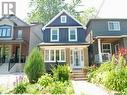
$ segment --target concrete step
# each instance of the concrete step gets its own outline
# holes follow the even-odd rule
[[[85,77],[83,78],[72,78],[72,80],[78,80],[76,81],[81,80],[87,80],[87,78]]]
[[[80,70],[73,70],[71,73],[71,79],[74,80],[86,80],[87,79],[86,76],[86,71],[85,73],[82,69]]]

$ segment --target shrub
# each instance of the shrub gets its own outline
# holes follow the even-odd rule
[[[112,71],[107,73],[106,77],[104,79],[104,83],[103,81],[104,86],[108,88],[109,89],[117,91],[121,91],[127,87],[127,70],[126,70],[123,68],[120,69],[118,70],[119,69],[113,70]]]
[[[37,84],[28,84],[27,87],[27,93],[32,94],[41,94],[41,90],[44,89],[40,86],[42,85],[40,85],[36,83]]]
[[[62,65],[58,65],[58,67],[57,68],[53,68],[52,73],[53,71],[53,77],[57,80],[62,81],[65,82],[63,81],[68,81],[69,80],[69,76],[70,70],[68,66],[67,65],[63,65],[62,67]]]
[[[92,81],[98,84],[101,84],[108,88],[108,89],[117,91],[121,91],[126,88],[127,88],[127,67],[126,69],[124,58],[121,56],[119,56],[119,58],[117,62],[118,63],[116,63],[113,57],[112,60],[113,61],[106,63],[102,64],[96,71],[93,76],[94,76]]]
[[[53,82],[53,79],[50,74],[46,74],[40,77],[42,78],[39,78],[38,83],[42,86],[46,87],[47,86]]]
[[[58,81],[54,81],[53,83],[48,86],[44,89],[43,89],[42,93],[45,94],[45,93],[56,94],[69,94],[69,95],[73,94],[73,90],[71,85],[70,82],[65,81],[65,82]]]
[[[15,94],[22,94],[27,92],[26,87],[27,89],[27,84],[21,83],[20,83],[17,85],[16,86],[12,92]]]
[[[39,77],[42,77],[40,76],[44,73],[45,69],[44,62],[42,58],[43,58],[39,50],[40,49],[35,48],[37,49],[33,49],[29,56],[28,57],[28,58],[25,65],[25,72],[28,78],[30,83],[36,83],[37,82]]]

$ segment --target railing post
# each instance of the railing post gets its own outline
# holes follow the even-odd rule
[[[101,47],[101,41],[102,40],[98,39],[98,48],[99,60],[100,64],[102,62],[102,58]]]

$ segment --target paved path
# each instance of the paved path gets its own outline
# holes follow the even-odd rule
[[[8,70],[8,63],[3,63],[0,67],[0,74],[8,74],[9,73]]]
[[[93,84],[86,81],[72,81],[72,84],[74,89],[75,95],[109,95],[107,91],[102,88],[99,87]]]
[[[19,73],[16,73],[12,74],[0,74],[0,86],[2,86],[7,89],[10,88],[12,88],[14,85],[15,83],[16,85],[16,81],[19,81],[20,77],[21,77],[25,74]]]

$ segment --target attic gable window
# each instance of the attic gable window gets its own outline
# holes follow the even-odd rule
[[[111,31],[120,31],[120,22],[118,21],[108,21],[108,30]]]
[[[61,18],[61,23],[66,23],[67,21],[67,16],[66,15],[62,15]]]

